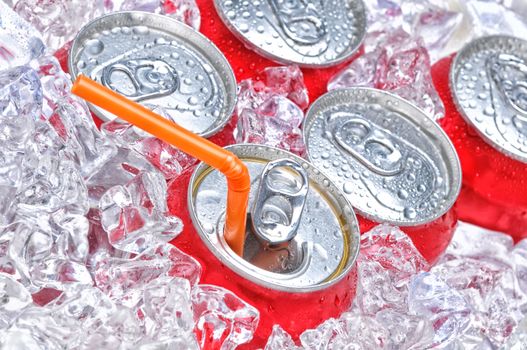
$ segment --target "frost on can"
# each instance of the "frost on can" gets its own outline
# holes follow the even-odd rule
[[[325,67],[335,65],[351,57],[360,46],[365,35],[367,20],[363,0],[293,1],[274,0],[256,1],[232,0],[214,0],[217,11],[228,28],[241,40],[260,54],[275,61],[309,67]]]
[[[204,164],[197,167],[190,181],[188,196],[188,204],[191,218],[208,255],[214,257],[202,257],[206,266],[202,279],[207,283],[217,283],[231,289],[260,310],[260,325],[250,346],[263,346],[275,322],[296,337],[303,331],[331,317],[335,317],[351,306],[356,280],[355,263],[359,246],[359,235],[358,224],[351,206],[340,190],[324,175],[304,159],[282,150],[260,145],[236,145],[227,148],[241,159],[247,165],[251,178],[251,188],[247,219],[247,231],[243,258],[236,255],[228,246],[223,237],[223,230],[227,189],[226,180],[221,173]],[[221,270],[220,278],[213,277]]]
[[[454,58],[446,58],[435,64],[432,70],[434,81],[445,104],[446,112],[441,124],[453,142],[460,157],[463,173],[463,187],[457,205],[458,212],[462,220],[492,229],[508,233],[517,240],[527,237],[527,184],[525,175],[527,168],[527,41],[517,38],[499,35],[479,38],[469,43],[456,54]]]
[[[391,224],[409,228],[413,231],[420,226],[429,231],[431,222],[441,222],[452,207],[460,191],[461,181],[460,164],[453,146],[443,131],[419,109],[410,103],[390,93],[368,88],[354,88],[333,91],[322,96],[309,109],[304,124],[304,137],[309,160],[320,169],[341,189],[355,209],[364,217],[374,222]],[[424,242],[413,242],[430,261],[435,259],[441,251],[428,252],[427,245],[436,247],[437,240],[445,240],[444,249],[450,240],[452,225],[442,225],[445,232],[419,232],[418,236],[426,237]]]
[[[74,80],[78,74],[83,74],[126,97],[162,114],[167,118],[200,135],[206,137],[213,135],[227,123],[233,112],[236,96],[236,82],[231,67],[221,52],[205,37],[185,24],[165,16],[143,12],[117,12],[96,19],[83,27],[74,40],[69,58],[69,70]],[[102,120],[114,120],[113,115],[95,106],[89,106]]]

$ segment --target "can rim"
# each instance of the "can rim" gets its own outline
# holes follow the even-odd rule
[[[464,56],[468,54],[472,48],[483,42],[491,40],[506,40],[520,42],[524,43],[527,47],[527,41],[517,37],[502,34],[500,35],[489,35],[475,39],[465,44],[456,54],[451,64],[449,72],[449,85],[450,93],[452,97],[457,111],[462,117],[465,122],[473,128],[476,132],[484,141],[487,144],[502,154],[506,156],[522,163],[527,164],[527,153],[525,156],[521,156],[507,149],[480,130],[480,129],[471,119],[461,105],[461,102],[458,98],[455,80],[456,76],[456,71],[455,67],[460,65],[460,63]]]
[[[345,55],[338,58],[326,61],[322,63],[305,63],[287,59],[271,53],[263,49],[246,38],[229,20],[219,7],[219,0],[213,0],[214,6],[218,15],[224,24],[234,36],[246,46],[258,54],[268,59],[280,64],[290,64],[297,65],[303,68],[327,68],[335,66],[350,59],[358,51],[362,44],[366,35],[367,21],[366,8],[363,0],[348,0],[359,5],[360,5],[359,21],[363,24],[360,29],[359,37],[356,45]]]
[[[306,157],[311,162],[311,156],[309,151],[307,131],[317,116],[314,111],[317,106],[325,99],[336,94],[349,94],[355,91],[362,91],[386,96],[402,104],[415,111],[421,120],[417,120],[426,124],[428,128],[434,128],[433,132],[437,134],[437,138],[449,154],[445,157],[441,157],[445,160],[446,165],[451,167],[452,171],[452,186],[448,196],[449,200],[445,204],[442,209],[424,219],[416,220],[411,222],[407,221],[393,220],[387,219],[367,212],[358,208],[352,204],[353,208],[362,216],[370,220],[380,223],[386,223],[397,226],[404,227],[415,227],[435,221],[452,209],[461,191],[462,179],[462,170],[460,160],[453,144],[446,133],[437,122],[428,117],[424,111],[413,103],[390,92],[378,89],[366,87],[352,87],[348,88],[331,90],[320,97],[310,106],[306,113],[302,126],[302,133],[303,141],[306,146]]]
[[[185,32],[187,39],[185,39],[185,43],[193,43],[193,48],[199,46],[208,45],[207,51],[216,57],[209,62],[216,68],[217,64],[225,68],[219,74],[227,97],[224,101],[226,106],[223,117],[216,118],[216,120],[222,119],[220,123],[204,132],[196,133],[200,136],[205,137],[209,137],[222,130],[231,119],[233,115],[237,100],[237,84],[235,75],[229,62],[224,55],[211,40],[201,33],[190,26],[173,18],[154,13],[142,11],[117,11],[97,17],[86,24],[78,31],[73,40],[68,57],[68,68],[71,80],[74,81],[80,73],[77,69],[75,63],[75,59],[81,47],[81,38],[94,26],[98,23],[105,20],[109,17],[130,16],[144,16],[152,18],[157,18],[157,21],[169,24],[165,30],[178,37],[183,36],[174,34],[175,28]],[[104,121],[111,121],[103,110],[98,107],[91,104],[87,103],[91,111]],[[204,56],[209,58],[209,54]]]
[[[291,157],[304,163],[308,163],[312,167],[314,171],[318,171],[340,195],[342,201],[348,205],[349,211],[343,210],[349,222],[345,223],[349,226],[349,239],[348,260],[345,267],[341,270],[339,274],[330,280],[319,283],[315,285],[299,287],[295,286],[285,286],[281,284],[271,283],[269,281],[260,279],[243,268],[242,262],[248,263],[233,252],[231,254],[224,254],[213,244],[206,237],[194,208],[193,193],[196,181],[199,176],[211,167],[202,162],[197,165],[191,176],[187,192],[187,203],[188,209],[193,225],[202,241],[213,255],[230,269],[240,276],[256,284],[269,289],[293,293],[310,293],[328,288],[342,281],[350,272],[355,267],[360,249],[360,232],[357,218],[353,209],[347,198],[327,176],[312,164],[306,160],[290,152],[274,147],[264,145],[243,143],[228,146],[224,149],[232,151],[242,147],[259,147],[264,148],[281,153],[286,157]],[[227,244],[225,249],[230,249]]]

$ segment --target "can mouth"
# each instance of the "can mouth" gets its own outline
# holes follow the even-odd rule
[[[346,194],[354,208],[363,216],[373,221],[406,227],[423,225],[438,219],[452,208],[461,190],[461,165],[453,145],[443,130],[420,109],[413,104],[391,93],[377,89],[356,87],[328,92],[313,103],[306,114],[303,126],[303,138],[306,145],[307,158],[326,173]]]
[[[322,280],[317,280],[310,275],[317,269],[324,273],[322,265],[318,266],[320,248],[317,242],[294,239],[285,245],[272,245],[262,248],[262,244],[249,224],[243,258],[236,255],[228,246],[223,238],[222,230],[224,218],[220,217],[214,220],[215,229],[211,227],[203,220],[204,212],[197,213],[201,201],[197,196],[199,192],[208,189],[204,184],[214,170],[202,163],[196,169],[191,177],[188,193],[188,206],[193,223],[201,239],[215,256],[224,264],[241,276],[266,288],[297,293],[310,292],[327,288],[337,283],[349,273],[354,266],[359,251],[360,235],[357,220],[351,206],[343,194],[317,169],[301,158],[286,151],[264,146],[243,144],[225,147],[245,162],[258,162],[261,167],[263,163],[285,158],[297,161],[309,173],[310,188],[331,207],[332,222],[338,222],[338,230],[343,238],[342,254]],[[306,227],[304,222],[300,229],[303,233]],[[255,193],[251,192],[253,200]],[[248,219],[252,219],[248,213]]]
[[[138,11],[122,11],[101,16],[85,25],[76,35],[69,55],[68,66],[72,81],[80,74],[89,75],[94,80],[152,109],[159,108],[171,119],[202,137],[209,137],[221,130],[231,118],[235,108],[237,84],[233,71],[223,54],[209,39],[185,24],[166,16]],[[113,120],[115,116],[95,106],[88,104],[91,110],[104,121]],[[121,46],[119,42],[127,42],[126,46]],[[142,44],[145,48],[139,49]]]

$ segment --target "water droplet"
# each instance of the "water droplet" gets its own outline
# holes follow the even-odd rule
[[[407,199],[409,195],[408,191],[407,191],[404,189],[400,189],[397,194],[399,198],[403,199]]]
[[[104,49],[104,45],[103,42],[97,39],[92,39],[87,41],[85,47],[88,53],[92,55],[97,55],[101,53]]]
[[[417,215],[417,214],[416,210],[412,208],[407,207],[405,208],[404,209],[403,214],[406,218],[411,219],[415,219]]]
[[[140,35],[145,35],[149,33],[149,28],[145,26],[137,26],[133,28],[133,33]]]
[[[352,183],[350,182],[345,182],[343,185],[343,191],[347,194],[352,194],[353,192],[354,187]]]
[[[188,100],[188,103],[191,105],[196,105],[198,104],[198,100],[195,96],[191,96]]]
[[[484,109],[484,114],[488,116],[493,116],[495,111],[493,110],[495,109],[489,106]]]
[[[243,33],[245,33],[249,31],[249,26],[245,23],[241,23],[239,26],[239,30]]]

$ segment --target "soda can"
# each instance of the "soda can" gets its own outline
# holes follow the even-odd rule
[[[304,123],[303,130],[308,159],[328,176],[346,196],[359,215],[362,232],[373,227],[377,223],[387,223],[398,226],[407,233],[425,258],[431,262],[435,261],[447,246],[452,236],[457,220],[452,208],[461,188],[461,169],[455,149],[442,129],[422,111],[407,101],[388,92],[367,88],[352,88],[329,92],[315,101],[308,111]]]
[[[492,229],[508,233],[516,239],[527,238],[527,41],[517,38],[499,35],[480,38],[469,43],[456,54],[454,59],[448,58],[435,65],[433,69],[433,77],[445,103],[446,115],[442,121],[442,125],[454,143],[459,154],[464,174],[463,187],[458,205],[458,211],[461,219]]]
[[[178,212],[185,225],[184,232],[173,242],[182,250],[193,255],[203,265],[202,282],[226,287],[260,311],[260,321],[253,340],[243,347],[250,349],[264,347],[274,324],[279,324],[296,339],[304,330],[315,327],[325,320],[339,315],[350,308],[355,292],[357,275],[355,265],[359,247],[359,228],[353,209],[343,194],[325,175],[304,159],[283,150],[259,145],[240,144],[226,147],[247,165],[251,178],[251,187],[247,220],[247,232],[243,258],[236,255],[228,246],[223,237],[224,216],[226,203],[227,182],[221,173],[202,163],[193,171],[188,188],[188,210],[177,206],[181,202],[180,198],[170,205],[173,212]],[[171,188],[171,198],[179,197],[186,181],[180,179]]]
[[[203,137],[209,137],[222,129],[232,116],[236,100],[236,81],[232,70],[227,60],[211,41],[190,27],[169,17],[151,13],[130,11],[113,13],[95,19],[82,28],[73,42],[68,61],[69,71],[73,80],[81,73],[130,99],[158,112],[171,120]],[[100,108],[90,105],[93,112],[104,121],[113,120],[114,116]]]
[[[363,0],[296,1],[271,0],[265,1],[223,0],[214,0],[214,4],[221,19],[234,35],[249,47],[263,56],[280,63],[295,64],[305,67],[326,67],[335,65],[348,59],[359,49],[365,35],[367,19]]]

